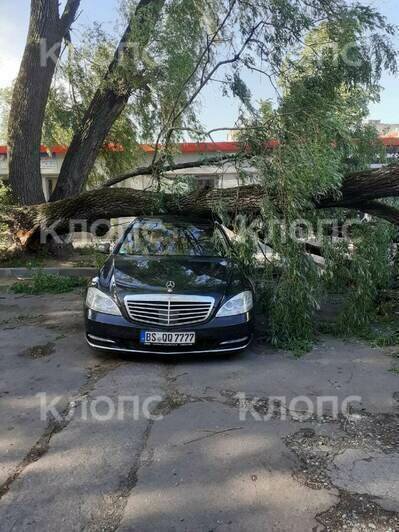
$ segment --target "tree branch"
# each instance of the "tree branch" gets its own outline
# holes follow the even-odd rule
[[[67,0],[63,13],[60,19],[62,29],[63,37],[69,31],[71,26],[76,19],[77,11],[80,5],[81,0]]]
[[[212,164],[224,164],[224,163],[236,160],[237,156],[233,155],[234,156],[218,156],[206,158],[198,161],[179,163],[169,165],[165,165],[162,169],[163,172],[168,172],[177,170],[181,170],[205,166]],[[152,175],[153,171],[153,165],[148,166],[139,167],[134,170],[120,175],[110,179],[97,188],[107,188],[134,177],[145,175]]]
[[[147,83],[143,71],[138,71],[133,74],[131,70],[121,68],[125,62],[133,67],[135,64],[134,57],[136,49],[132,46],[133,30],[136,26],[145,32],[145,38],[141,45],[149,41],[164,4],[166,0],[139,0],[136,6],[134,15],[126,28],[107,70],[102,83],[95,93],[80,123],[75,131],[62,165],[55,189],[51,197],[51,201],[76,196],[81,191],[94,164],[96,158],[110,129],[125,107],[133,91],[143,88]],[[151,22],[145,27],[146,18],[147,14],[151,15]]]
[[[195,75],[201,66],[203,60],[206,58],[205,63],[202,69],[201,78],[199,86],[201,91],[206,82],[204,81],[206,67],[209,61],[210,51],[212,46],[227,22],[231,15],[237,0],[232,0],[225,15],[213,34],[209,40],[207,35],[207,42],[206,46],[200,55],[192,71],[189,75],[183,82],[178,92],[171,110],[166,120],[166,127],[171,120],[173,125],[177,119],[176,110],[185,88]],[[165,130],[164,126],[159,132],[155,144],[155,148],[152,163],[154,165],[156,161],[161,137]],[[179,115],[180,117],[184,110]],[[194,97],[195,100],[196,95]]]
[[[384,219],[395,225],[399,225],[399,209],[378,201],[370,201],[362,203],[353,205],[353,207],[362,212],[364,212],[373,216]]]
[[[265,21],[261,20],[254,26],[252,28],[247,37],[242,44],[238,52],[235,52],[233,56],[218,62],[210,71],[207,75],[203,74],[200,82],[198,86],[180,109],[176,111],[177,107],[177,99],[168,118],[165,127],[163,127],[159,133],[156,141],[154,154],[152,164],[155,165],[157,157],[158,149],[162,134],[165,133],[166,140],[164,145],[168,146],[176,123],[184,113],[194,102],[204,87],[218,70],[223,66],[237,62],[247,47],[253,36]],[[226,17],[230,16],[230,11]]]

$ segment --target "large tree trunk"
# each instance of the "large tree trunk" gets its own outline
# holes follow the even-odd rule
[[[27,40],[19,72],[14,87],[10,112],[8,136],[9,152],[9,179],[12,190],[17,200],[21,203],[26,205],[44,202],[40,165],[40,146],[43,120],[51,84],[63,40],[67,34],[74,19],[81,0],[69,0],[61,18],[59,14],[58,0],[31,0],[30,22]]]
[[[98,91],[85,114],[82,124],[76,132],[65,157],[55,189],[51,197],[51,201],[55,201],[60,199],[74,196],[80,193],[93,167],[98,154],[111,127],[124,108],[129,98],[129,94],[118,94],[113,91]]]
[[[23,248],[36,249],[39,244],[46,244],[57,237],[73,232],[86,231],[96,234],[104,234],[109,228],[108,223],[111,218],[135,216],[163,212],[174,214],[185,213],[200,215],[208,215],[219,207],[222,198],[227,211],[233,214],[238,210],[243,213],[258,213],[261,200],[263,193],[259,187],[248,186],[237,189],[198,191],[182,197],[177,197],[173,194],[167,194],[162,197],[162,206],[159,201],[159,194],[155,192],[123,188],[100,189],[83,193],[76,197],[30,207],[18,207],[0,216],[0,223],[8,223],[16,244]]]
[[[184,196],[177,196],[173,194],[164,194],[160,203],[159,194],[155,192],[123,188],[99,189],[84,193],[76,197],[38,206],[17,208],[0,216],[0,222],[8,224],[16,242],[23,246],[34,246],[41,240],[45,242],[44,236],[64,235],[72,231],[86,230],[83,225],[72,225],[78,221],[85,221],[88,230],[105,232],[109,219],[120,217],[132,217],[144,214],[169,213],[180,213],[202,215],[218,211],[221,205],[229,215],[245,214],[252,217],[260,214],[264,201],[264,189],[258,185],[249,185],[228,189],[216,189],[200,190]],[[344,180],[340,197],[332,198],[314,199],[315,208],[343,207],[369,213],[387,220],[399,226],[399,210],[384,203],[376,201],[378,198],[399,197],[399,187],[398,182],[399,166],[350,175]]]
[[[320,206],[325,207],[339,207],[352,206],[355,204],[359,204],[377,199],[395,197],[399,197],[399,164],[392,166],[386,166],[376,170],[359,172],[349,175],[344,179],[339,196],[335,197],[327,197],[319,200]]]
[[[134,77],[131,72],[132,64],[127,70],[122,63],[128,61],[133,63],[135,59],[134,34],[142,22],[147,34],[144,39],[140,35],[140,48],[150,39],[152,29],[156,22],[165,0],[140,0],[135,12],[135,21],[128,24],[101,87],[96,92],[78,128],[75,133],[63,163],[57,183],[51,199],[53,201],[75,196],[81,192],[94,165],[95,161],[112,126],[125,107],[133,91],[145,87],[147,83],[144,73],[138,72]],[[147,24],[149,16],[153,24]]]

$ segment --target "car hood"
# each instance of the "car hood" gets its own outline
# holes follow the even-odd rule
[[[101,289],[111,292],[122,303],[125,296],[137,294],[164,294],[169,293],[165,283],[172,280],[175,284],[173,294],[185,294],[206,295],[214,298],[216,307],[227,297],[243,290],[250,289],[251,285],[247,278],[242,274],[236,262],[227,258],[197,257],[161,257],[125,256],[111,255],[106,262],[100,272],[98,282]]]
[[[228,259],[221,258],[187,257],[133,257],[113,256],[113,272],[116,290],[127,291],[137,293],[142,292],[146,293],[155,292],[160,293],[167,292],[166,284],[172,280],[175,284],[174,293],[212,293],[224,294],[235,271],[233,263]]]

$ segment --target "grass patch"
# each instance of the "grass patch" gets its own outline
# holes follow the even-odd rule
[[[12,292],[19,294],[36,295],[48,293],[59,294],[69,292],[77,288],[81,288],[87,286],[87,280],[79,277],[70,277],[39,272],[34,274],[32,278],[28,280],[15,282],[11,287]]]
[[[10,257],[0,261],[0,267],[9,268],[28,268],[28,269],[41,267],[44,265],[45,259],[41,257],[35,257],[27,259],[26,257],[20,256],[16,256],[14,257]]]
[[[40,250],[36,253],[8,252],[5,248],[3,253],[0,239],[0,267],[7,268],[5,267],[14,268],[22,267],[30,269],[32,268],[55,267],[67,262],[70,266],[101,268],[105,262],[107,255],[99,251],[93,247],[77,249],[66,253],[64,257],[56,257],[51,255],[44,250]]]
[[[373,347],[386,348],[386,347],[399,346],[399,316],[396,303],[389,301],[376,304],[375,308],[369,322],[364,323],[362,327],[353,327],[350,322],[346,325],[339,319],[318,322],[317,329],[319,333],[338,337],[346,339],[352,339],[354,338],[366,341]]]
[[[373,347],[379,347],[381,348],[399,345],[399,324],[398,320],[389,321],[383,320],[372,323],[368,326],[353,332],[343,331],[339,324],[335,322],[320,322],[318,325],[318,333],[325,335],[329,335],[346,339],[356,338],[368,342]]]
[[[369,339],[370,343],[375,347],[387,347],[394,346],[399,344],[399,331],[398,330],[394,331],[389,331],[382,333],[376,334],[376,336]]]
[[[314,345],[314,340],[308,339],[296,339],[285,344],[283,343],[277,345],[278,348],[285,350],[290,351],[295,358],[300,358],[304,355],[308,353],[313,349]]]
[[[389,370],[390,372],[399,376],[399,366],[395,366],[393,367]]]
[[[366,328],[358,333],[357,337],[366,341],[373,347],[385,348],[399,345],[399,321],[397,317],[377,316],[377,318]]]

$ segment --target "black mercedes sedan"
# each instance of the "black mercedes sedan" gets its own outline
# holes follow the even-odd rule
[[[129,226],[87,291],[85,306],[86,340],[91,347],[102,350],[157,354],[211,353],[243,350],[251,342],[253,331],[253,286],[232,257],[230,241],[221,224],[213,220],[161,215],[157,216],[137,218]]]

